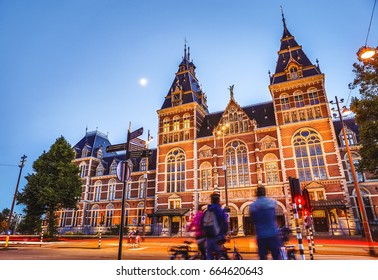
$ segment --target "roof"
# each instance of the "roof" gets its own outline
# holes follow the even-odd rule
[[[345,127],[350,130],[356,134],[357,142],[358,143],[360,142],[359,131],[359,129],[354,117],[355,116],[351,116],[353,117],[343,118],[343,122]],[[340,135],[341,132],[342,134],[342,127],[340,119],[338,119],[333,121],[334,126],[336,135]],[[338,136],[337,139],[339,147],[345,146],[341,144],[340,139]]]
[[[303,77],[307,77],[315,75],[321,74],[319,66],[312,64],[305,53],[295,39],[295,38],[289,31],[286,25],[285,19],[283,18],[284,29],[281,41],[280,49],[278,55],[275,72],[271,78],[271,84],[275,84],[280,83],[287,81],[287,77],[285,73],[286,68],[290,62],[294,62],[299,65],[302,69]]]
[[[156,211],[155,210],[154,216],[184,216],[190,209],[185,208],[182,208],[178,209],[160,209]]]
[[[329,209],[340,208],[342,209],[347,208],[346,202],[342,200],[321,200],[317,201],[311,201],[311,206],[312,206],[314,210],[320,210]]]
[[[276,124],[273,102],[269,100],[268,102],[260,103],[243,107],[240,108],[244,111],[251,120],[255,120],[257,124],[257,127],[262,127],[275,126]],[[220,121],[224,112],[223,111],[218,112],[206,115],[203,122],[198,134],[198,138],[212,136],[214,128],[216,128]]]

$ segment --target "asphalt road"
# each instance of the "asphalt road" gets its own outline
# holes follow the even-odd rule
[[[91,239],[49,242],[45,242],[41,244],[38,242],[10,242],[9,246],[5,248],[3,243],[0,243],[0,260],[117,260],[119,251],[119,240],[116,238],[102,238],[100,243],[98,239]],[[373,257],[369,255],[368,248],[364,242],[358,239],[324,239],[315,240],[315,252],[313,255],[314,260],[378,260],[378,257]],[[133,247],[124,240],[122,248],[122,260],[168,260],[170,255],[168,251],[169,247],[182,244],[185,238],[148,238],[138,247]],[[253,238],[234,238],[228,246],[233,247],[233,242],[236,242],[238,248],[245,260],[258,260],[256,244]],[[310,260],[310,256],[306,241],[304,240],[305,253],[304,256],[306,260]],[[191,244],[193,251],[197,250],[195,244]],[[302,259],[297,250],[296,255],[297,259]],[[291,242],[294,246],[296,240]],[[376,250],[378,253],[378,245]]]

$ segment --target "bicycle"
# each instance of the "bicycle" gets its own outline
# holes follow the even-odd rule
[[[214,259],[221,260],[243,260],[243,258],[238,249],[235,241],[233,242],[232,257],[229,256],[229,251],[231,251],[231,248],[226,247],[225,244],[231,242],[232,236],[232,235],[238,231],[240,227],[236,228],[235,228],[227,233],[226,238],[227,239],[221,240],[217,243],[221,246],[221,251],[217,253],[215,251],[214,255]]]
[[[200,256],[200,254],[198,251],[194,250],[192,250],[191,243],[192,245],[192,241],[184,241],[184,245],[178,245],[172,246],[168,248],[168,252],[170,256],[170,260],[182,259],[186,260],[191,259],[195,259],[196,255]]]
[[[282,243],[281,252],[281,256],[282,260],[296,260],[296,258],[295,254],[296,250],[294,245],[286,245],[290,238],[290,233],[291,235],[292,231],[290,228],[284,227],[282,228],[280,228],[279,236]]]

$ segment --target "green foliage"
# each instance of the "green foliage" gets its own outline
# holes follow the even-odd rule
[[[6,208],[0,213],[0,233],[5,232],[6,228],[7,221],[9,217],[10,211],[10,209]]]
[[[74,151],[62,135],[50,148],[49,152],[44,152],[33,164],[34,173],[26,175],[26,178],[28,182],[21,193],[18,196],[18,203],[24,204],[26,207],[24,211],[28,219],[24,218],[29,222],[27,224],[31,226],[31,230],[41,222],[43,215],[48,219],[48,233],[53,236],[56,232],[55,217],[55,212],[62,208],[75,208],[77,203],[77,199],[81,194],[81,180],[79,176],[79,168],[71,162],[74,158]]]
[[[357,169],[361,172],[369,172],[378,175],[378,57],[377,57],[365,61],[361,61],[353,65],[354,68],[355,78],[351,88],[359,87],[360,94],[360,98],[353,98],[351,106],[352,111],[356,114],[355,120],[359,126],[361,150],[360,149],[361,160]]]

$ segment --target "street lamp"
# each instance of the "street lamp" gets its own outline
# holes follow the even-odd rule
[[[370,255],[375,255],[375,251],[372,237],[369,224],[367,218],[366,209],[365,209],[363,200],[359,186],[356,172],[349,145],[348,140],[345,129],[342,115],[339,104],[343,102],[343,98],[339,101],[336,95],[335,98],[338,113],[341,124],[341,128],[343,133],[344,140],[350,166],[357,198],[359,208],[361,215],[361,222],[365,233],[366,239],[368,243]],[[334,104],[334,101],[330,101],[331,104]]]
[[[149,172],[148,163],[148,157],[146,157],[145,160],[146,169],[146,173],[144,174],[145,178],[144,195],[144,207],[143,211],[144,221],[143,223],[142,236],[144,242],[146,227],[146,209],[147,195],[148,177],[148,170]],[[146,143],[146,149],[149,149],[149,143],[154,140],[152,136],[150,136],[150,130],[148,130],[148,135]]]
[[[22,172],[22,170],[25,164],[27,156],[25,155],[24,154],[21,158],[20,164],[19,167],[20,169],[18,178],[12,203],[9,215],[8,221],[6,225],[6,230],[5,230],[7,235],[6,238],[5,247],[9,246],[8,245],[9,239],[9,229],[13,213],[15,202],[17,197],[19,184]]]
[[[226,156],[226,152],[224,140],[224,137],[226,133],[229,126],[229,124],[227,123],[223,125],[222,126],[217,132],[217,133],[219,137],[222,136],[222,147],[223,153],[222,168],[224,172],[224,178],[225,184],[224,182],[225,190],[225,196],[226,204],[225,211],[227,212],[228,216],[228,218],[230,218],[229,215],[230,210],[228,206],[228,192],[227,173],[227,167],[225,158]]]
[[[374,13],[376,2],[376,0],[374,2],[374,3],[372,12],[368,29],[367,37],[366,38],[365,45],[358,50],[357,55],[360,60],[365,60],[369,59],[373,57],[377,54],[377,50],[375,48],[369,47],[367,46],[368,36],[369,38],[370,29]]]

